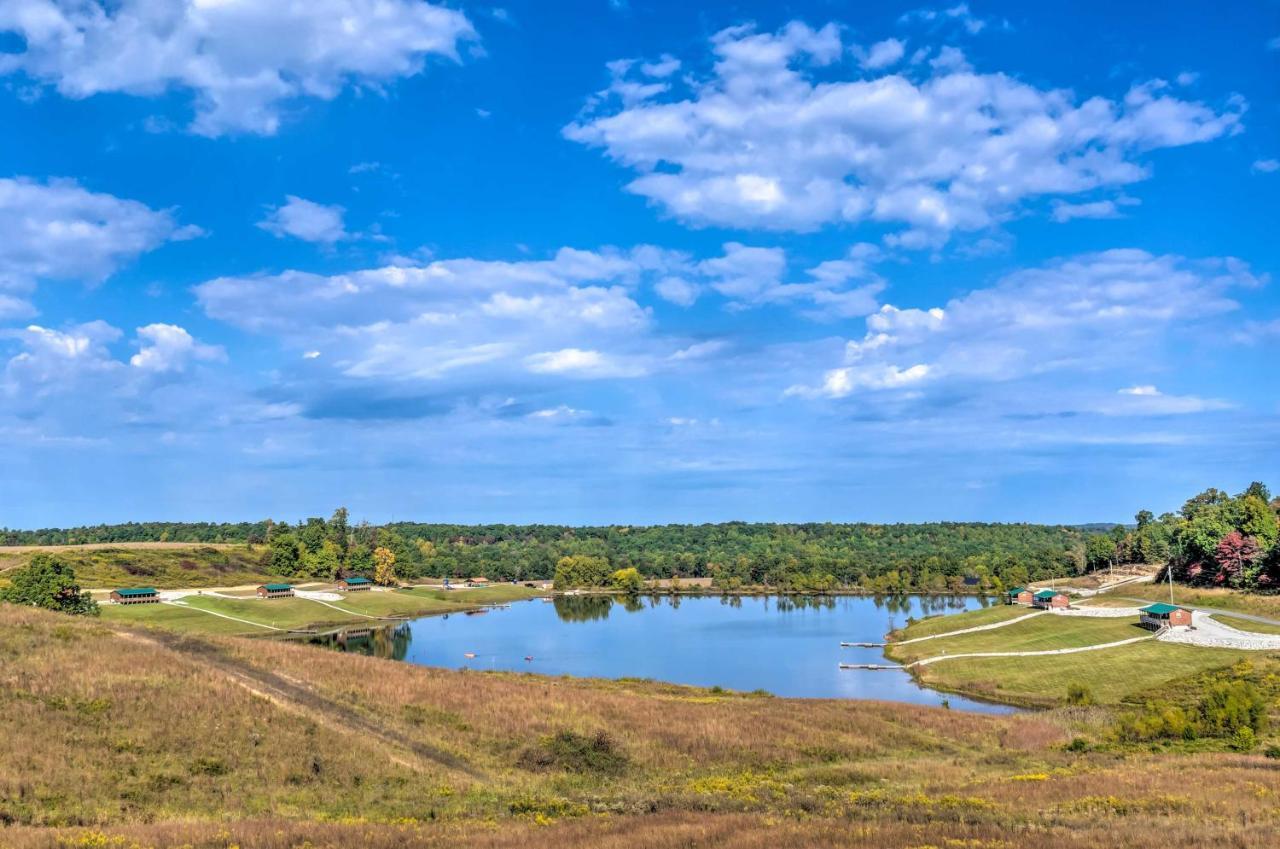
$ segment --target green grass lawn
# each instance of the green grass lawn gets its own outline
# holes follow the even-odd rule
[[[1144,693],[1178,678],[1229,665],[1248,656],[1250,652],[1206,648],[1148,641],[1124,646],[1068,655],[1019,658],[970,658],[945,661],[918,669],[918,677],[925,684],[974,696],[1023,705],[1049,705],[1062,703],[1069,685],[1078,683],[1088,688],[1098,702],[1108,704],[1120,702],[1128,697],[1141,698]]]
[[[1213,614],[1212,619],[1239,630],[1255,633],[1270,634],[1280,634],[1280,625],[1262,623],[1223,614]]]
[[[1103,644],[1147,635],[1151,633],[1138,627],[1135,620],[1060,616],[1052,614],[1045,614],[996,629],[951,637],[943,637],[890,648],[893,659],[908,662],[931,657],[980,652],[1009,652],[1040,651]],[[915,637],[914,629],[908,628],[903,638]]]
[[[903,639],[927,636],[1004,621],[1032,612],[1029,607],[1017,605],[994,604],[990,607],[959,613],[935,616],[919,620],[895,633],[895,639],[899,638]],[[903,634],[907,629],[910,634]]]
[[[302,630],[316,625],[369,623],[368,617],[401,617],[460,611],[480,606],[536,597],[539,591],[517,586],[500,586],[490,588],[451,592],[425,590],[373,591],[346,594],[342,600],[325,604],[299,597],[262,600],[254,598],[234,599],[204,595],[190,595],[181,600],[187,604],[102,605],[102,616],[108,621],[147,624],[202,633],[237,634],[267,634],[271,629],[225,619],[210,612],[276,628]]]

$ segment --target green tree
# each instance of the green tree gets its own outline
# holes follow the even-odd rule
[[[644,587],[644,579],[636,568],[628,567],[614,572],[609,579],[615,589],[633,595],[639,593]]]
[[[292,576],[298,574],[301,563],[301,547],[296,537],[292,534],[277,530],[271,539],[269,567],[272,573],[281,576]]]
[[[76,581],[73,568],[64,561],[43,553],[38,553],[32,557],[29,565],[9,573],[11,585],[0,592],[0,600],[15,604],[29,605],[72,614],[97,616],[99,612],[98,606],[89,593],[81,591]]]
[[[320,549],[314,552],[307,552],[302,557],[301,567],[306,576],[316,578],[322,578],[328,580],[335,578],[341,569],[341,549],[331,540],[327,539],[322,542]]]
[[[608,585],[612,571],[607,560],[603,558],[589,555],[570,555],[561,558],[557,563],[554,578],[554,586],[558,589],[581,587],[602,587]]]

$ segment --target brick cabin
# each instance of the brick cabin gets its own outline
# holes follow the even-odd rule
[[[1069,607],[1069,597],[1062,593],[1047,589],[1036,592],[1033,596],[1033,605],[1038,608],[1045,609],[1064,609]]]
[[[116,604],[135,604],[156,603],[160,601],[157,590],[153,588],[129,588],[112,590],[109,598]]]
[[[1190,610],[1175,605],[1164,603],[1156,603],[1140,609],[1140,624],[1145,627],[1157,630],[1168,627],[1190,627],[1192,623],[1192,615]]]
[[[1006,593],[1006,604],[1019,604],[1028,605],[1032,604],[1033,598],[1033,594],[1031,590],[1021,587],[1016,587],[1009,589]]]
[[[366,591],[372,589],[372,583],[368,578],[362,577],[354,576],[341,579],[337,582],[340,590],[349,591]]]
[[[268,599],[273,598],[291,597],[295,594],[292,585],[276,583],[260,585],[256,591],[259,598],[264,598]]]

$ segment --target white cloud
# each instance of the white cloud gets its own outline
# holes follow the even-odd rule
[[[142,349],[129,360],[132,367],[151,373],[179,373],[185,371],[192,360],[201,361],[215,361],[226,360],[225,352],[221,347],[203,344],[194,339],[184,328],[174,325],[157,323],[138,328],[137,337]]]
[[[462,12],[418,0],[310,0],[306,2],[246,2],[239,0],[10,0],[0,5],[0,32],[17,32],[25,46],[21,52],[0,54],[0,74],[18,72],[55,87],[64,96],[77,99],[112,92],[154,97],[174,87],[195,93],[195,114],[191,130],[211,137],[229,132],[276,133],[284,106],[300,98],[334,99],[349,85],[373,86],[420,73],[428,56],[458,59],[458,43],[474,37],[473,27]]]
[[[291,236],[305,241],[330,245],[348,237],[344,224],[344,210],[340,205],[327,206],[289,194],[284,205],[271,209],[265,219],[256,225],[278,237]]]
[[[642,63],[640,67],[641,72],[648,76],[656,78],[665,78],[670,76],[680,69],[681,65],[680,61],[668,54],[663,54],[661,58],[657,62],[651,63]]]
[[[902,23],[921,22],[935,24],[953,22],[959,24],[969,35],[977,35],[987,28],[990,22],[973,14],[968,4],[964,2],[940,9],[924,8],[905,13],[898,19]],[[1010,28],[1008,22],[1003,20],[999,22],[1004,29]]]
[[[1266,280],[1253,275],[1243,263],[1233,259],[1194,261],[1174,256],[1155,256],[1140,250],[1116,250],[1079,257],[1007,275],[990,288],[976,290],[933,309],[898,309],[888,304],[867,318],[864,337],[846,343],[842,365],[824,372],[819,384],[797,383],[787,393],[804,397],[843,397],[865,389],[893,389],[918,384],[976,391],[975,385],[1038,381],[1050,374],[1085,376],[1131,366],[1137,368],[1161,361],[1161,350],[1175,329],[1238,309],[1230,290],[1256,287]],[[1130,397],[1154,397],[1155,386],[1139,385],[1121,391]]]
[[[688,307],[695,303],[699,295],[700,291],[696,285],[683,278],[674,276],[669,276],[663,278],[656,283],[654,287],[656,293],[665,300],[680,306]]]
[[[631,295],[644,279],[670,272],[676,256],[653,248],[594,252],[565,248],[549,260],[508,262],[455,259],[382,267],[329,276],[290,271],[277,275],[217,278],[196,287],[197,299],[208,315],[251,331],[274,335],[304,356],[306,352],[324,351],[324,363],[349,378],[373,380],[455,381],[461,383],[501,382],[528,368],[537,374],[638,373],[643,362],[662,353],[662,344],[652,336],[651,315]]]
[[[1039,88],[1004,74],[974,72],[955,48],[943,49],[930,67],[862,79],[840,79],[838,72],[824,73],[820,83],[808,69],[832,64],[843,51],[839,30],[829,25],[817,31],[795,22],[776,33],[757,33],[743,26],[723,31],[711,39],[716,62],[711,76],[655,85],[633,80],[630,63],[614,66],[616,99],[594,98],[583,117],[563,130],[567,138],[598,148],[637,175],[627,188],[690,224],[811,231],[827,224],[873,221],[905,228],[890,243],[915,248],[941,244],[953,233],[991,228],[1037,197],[1064,197],[1120,187],[1148,177],[1141,155],[1154,149],[1203,142],[1239,131],[1244,102],[1234,97],[1223,110],[1177,97],[1160,81],[1133,86],[1120,102],[1096,95],[1080,101],[1071,91]]]
[[[1100,404],[1097,411],[1105,415],[1153,416],[1184,415],[1217,410],[1229,409],[1232,405],[1223,401],[1192,396],[1169,395],[1162,392],[1155,386],[1147,384],[1120,389],[1117,393],[1128,398],[1119,405],[1107,404]]]
[[[29,292],[39,280],[77,280],[92,284],[101,282],[125,264],[168,241],[189,238],[200,234],[199,228],[178,226],[171,211],[152,209],[141,203],[89,191],[70,180],[53,180],[43,183],[21,178],[0,178],[0,299],[0,310],[12,317],[30,316],[35,311],[18,297],[3,294],[4,290],[21,294]]]
[[[1253,161],[1252,168],[1255,172],[1266,173],[1273,173],[1280,170],[1280,160],[1272,158],[1270,159],[1260,159]]]
[[[32,324],[17,334],[24,349],[8,361],[5,372],[5,387],[10,395],[31,392],[42,395],[57,391],[89,374],[99,374],[120,368],[121,364],[111,357],[108,346],[120,338],[122,332],[103,321],[94,321],[69,327],[60,331]]]
[[[1122,217],[1121,206],[1129,206],[1138,205],[1140,201],[1122,196],[1121,198],[1075,204],[1059,201],[1053,202],[1051,218],[1056,222],[1063,223],[1075,219],[1112,219]]]
[[[873,44],[869,50],[863,51],[858,47],[859,64],[865,69],[872,70],[883,69],[898,63],[903,57],[905,53],[905,43],[893,37]]]
[[[524,361],[527,368],[532,372],[544,374],[564,374],[574,376],[595,378],[612,377],[636,377],[644,374],[646,370],[642,364],[592,350],[584,350],[576,348],[567,348],[556,351],[535,353],[526,357]]]

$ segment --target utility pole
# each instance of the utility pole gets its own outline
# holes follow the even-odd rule
[[[1166,568],[1168,579],[1170,598],[1170,605],[1174,604],[1172,577],[1172,571],[1171,564],[1167,564]]]

